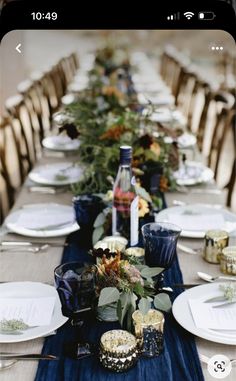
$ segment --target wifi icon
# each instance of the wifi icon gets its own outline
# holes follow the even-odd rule
[[[192,12],[185,12],[184,15],[189,21],[194,15],[194,13]]]

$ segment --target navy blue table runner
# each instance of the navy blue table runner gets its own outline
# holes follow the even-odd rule
[[[158,357],[150,359],[141,358],[136,366],[127,372],[118,374],[108,371],[102,367],[96,357],[90,357],[79,360],[74,360],[64,356],[64,346],[67,342],[84,340],[89,342],[98,343],[101,336],[106,330],[119,328],[119,323],[116,322],[112,323],[100,322],[96,320],[88,322],[81,328],[71,326],[69,322],[59,329],[56,335],[46,338],[44,344],[42,353],[56,355],[61,358],[57,361],[40,361],[37,371],[35,381],[200,381],[204,380],[194,339],[192,335],[179,326],[171,314],[165,314],[164,347],[163,353]],[[65,247],[63,255],[62,263],[73,261],[88,261],[88,257],[85,236],[80,232],[72,233],[68,238],[69,246]],[[181,272],[177,258],[171,268],[165,274],[164,282],[166,286],[171,286],[171,284],[184,282],[183,281]],[[174,299],[182,290],[174,291]]]

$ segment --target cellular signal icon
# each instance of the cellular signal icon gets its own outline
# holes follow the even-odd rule
[[[180,13],[179,12],[177,13],[172,14],[168,16],[167,15],[167,20],[179,20],[180,18]]]
[[[189,21],[194,15],[194,13],[192,12],[185,12],[184,15]]]

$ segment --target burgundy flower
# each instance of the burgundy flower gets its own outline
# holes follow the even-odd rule
[[[139,140],[139,142],[140,146],[144,148],[145,149],[149,149],[151,145],[153,142],[153,140],[151,136],[147,134],[145,135],[143,135]]]
[[[62,131],[66,131],[67,135],[72,139],[76,139],[79,135],[79,133],[75,125],[71,123],[67,123],[65,124],[61,127],[59,129],[59,133],[64,132]]]

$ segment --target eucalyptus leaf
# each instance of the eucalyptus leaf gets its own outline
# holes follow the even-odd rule
[[[102,289],[100,293],[98,303],[98,307],[99,307],[119,301],[118,300],[120,295],[118,289],[114,287],[106,287]]]
[[[144,278],[151,278],[158,275],[159,274],[164,270],[163,268],[155,267],[149,268],[151,267],[147,267],[141,270],[141,276]]]
[[[170,299],[168,295],[165,293],[160,293],[154,297],[154,305],[156,309],[167,312],[171,309],[172,304]]]
[[[146,313],[150,310],[148,309],[151,309],[151,302],[146,298],[141,298],[138,305],[139,310],[141,311],[143,315],[148,314]]]
[[[102,226],[98,226],[100,227],[95,228],[93,232],[92,239],[93,245],[95,245],[99,240],[102,236],[104,232],[104,227]]]
[[[96,218],[93,226],[96,228],[104,224],[106,218],[105,217],[104,213],[103,212],[99,214],[98,214],[97,218]]]
[[[136,264],[135,266],[141,273],[141,269],[142,270],[146,268],[148,268],[148,266],[140,264]]]
[[[122,327],[123,325],[125,316],[126,316],[128,310],[130,305],[132,304],[131,297],[131,293],[123,292],[122,292],[120,296],[121,310],[121,316],[119,317],[119,321],[121,325]]]

